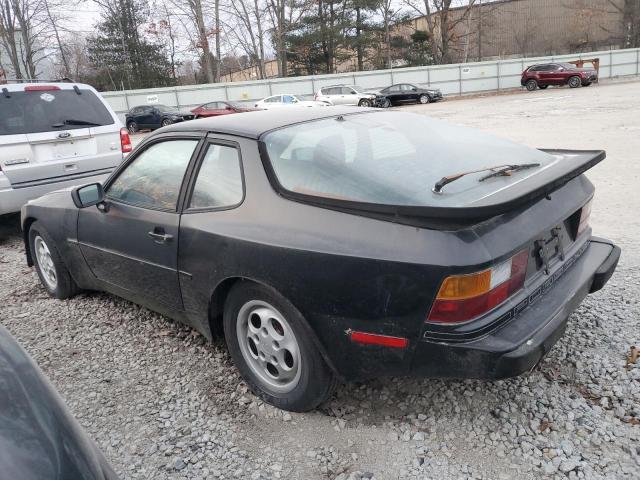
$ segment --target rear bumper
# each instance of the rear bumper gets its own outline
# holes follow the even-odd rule
[[[497,379],[516,376],[533,368],[548,352],[565,331],[569,316],[580,304],[586,295],[601,289],[615,271],[620,255],[620,249],[608,240],[593,238],[585,253],[558,279],[545,294],[535,296],[535,303],[531,303],[511,320],[483,338],[463,343],[424,341],[417,343],[410,370],[411,374],[432,377]]]
[[[111,169],[104,169],[98,174],[92,172],[85,175],[81,174],[47,181],[33,182],[29,184],[23,184],[18,189],[11,186],[6,177],[0,176],[0,215],[17,212],[19,212],[22,206],[31,200],[53,191],[75,186],[104,181],[110,173]]]

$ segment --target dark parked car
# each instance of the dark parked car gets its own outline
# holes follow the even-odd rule
[[[531,92],[537,88],[545,89],[550,85],[554,85],[558,86],[565,85],[569,85],[572,89],[581,86],[588,86],[592,83],[598,81],[596,69],[590,68],[579,68],[572,64],[568,63],[551,63],[547,64],[539,64],[528,67],[523,73],[521,79],[521,85],[526,87]]]
[[[605,157],[603,151],[536,150],[412,113],[335,107],[271,110],[177,124],[146,138],[103,185],[93,184],[44,196],[22,208],[22,223],[29,266],[35,264],[44,288],[55,298],[68,298],[81,289],[109,291],[191,325],[207,337],[223,334],[238,369],[257,396],[285,410],[313,409],[330,395],[338,379],[350,380],[392,375],[469,378],[504,378],[532,369],[563,334],[568,318],[587,294],[601,288],[614,271],[620,252],[610,241],[592,236],[588,221],[594,187],[582,173]]]
[[[425,104],[443,99],[441,90],[433,89],[424,89],[411,84],[397,84],[385,88],[379,91],[374,102],[374,106],[385,108],[395,105],[410,103],[416,103]]]
[[[0,324],[0,470],[2,479],[39,480],[117,480],[117,476],[99,450],[68,411],[63,401],[37,366],[4,327]]]
[[[143,129],[149,129],[153,130],[162,127],[192,119],[194,118],[194,114],[190,112],[184,112],[176,108],[163,105],[148,105],[133,107],[125,116],[125,123],[130,133],[135,133]]]
[[[222,101],[218,101],[201,105],[191,110],[191,112],[195,118],[202,118],[246,112],[258,110],[257,109],[234,102]]]

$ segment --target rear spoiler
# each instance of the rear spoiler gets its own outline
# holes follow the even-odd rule
[[[383,220],[429,228],[448,228],[472,224],[507,212],[549,195],[594,166],[606,158],[606,152],[602,150],[581,150],[541,149],[539,150],[551,155],[564,157],[552,167],[545,170],[528,181],[509,188],[501,189],[471,205],[462,207],[412,206],[384,205],[312,196],[286,190],[282,187],[278,188],[280,195],[291,200],[348,213],[371,217]],[[277,182],[272,172],[267,172],[271,176]]]

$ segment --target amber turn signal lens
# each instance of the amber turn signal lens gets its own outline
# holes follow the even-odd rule
[[[462,275],[450,276],[445,279],[437,295],[437,299],[456,300],[474,297],[480,295],[489,291],[491,283],[491,270],[487,270],[482,272],[466,275]]]

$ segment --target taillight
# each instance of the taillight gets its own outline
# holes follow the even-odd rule
[[[580,217],[577,234],[579,236],[583,232],[589,227],[589,221],[591,212],[592,204],[593,199],[591,199],[582,207]]]
[[[56,91],[61,89],[57,86],[53,85],[31,85],[29,86],[25,86],[24,89],[25,92],[40,91]]]
[[[128,130],[125,128],[121,128],[120,131],[121,150],[123,153],[127,153],[132,151],[132,145]]]
[[[522,288],[524,284],[528,259],[528,250],[524,249],[510,259],[481,272],[463,275],[453,275],[444,279],[427,319],[428,321],[440,323],[457,323],[467,321],[491,310],[502,303]]]

